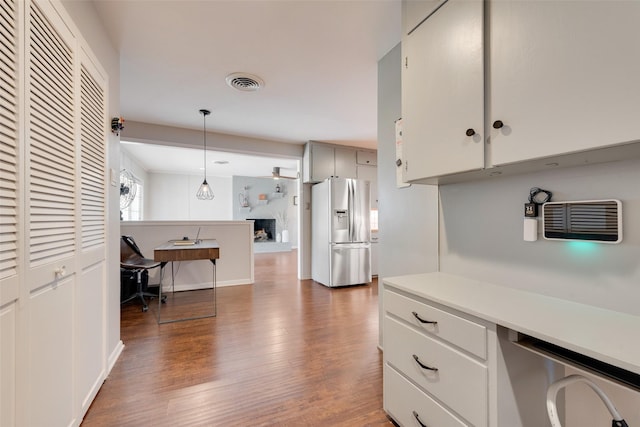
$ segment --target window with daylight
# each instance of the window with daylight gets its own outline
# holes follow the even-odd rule
[[[378,231],[378,210],[376,209],[371,209],[370,214],[370,225],[371,231],[375,231],[374,232]]]
[[[143,219],[143,205],[144,197],[143,184],[138,181],[135,183],[136,187],[136,195],[130,205],[122,211],[122,221],[139,221]]]

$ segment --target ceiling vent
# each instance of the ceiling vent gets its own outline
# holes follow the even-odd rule
[[[232,73],[226,77],[226,81],[229,86],[238,90],[243,91],[256,91],[264,86],[264,81],[258,77],[254,75],[246,73]]]

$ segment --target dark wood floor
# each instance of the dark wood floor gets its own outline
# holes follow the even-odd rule
[[[255,254],[255,285],[218,288],[218,317],[160,325],[156,324],[153,311],[142,313],[139,306],[130,304],[122,307],[121,336],[126,347],[82,422],[86,426],[392,426],[382,409],[382,355],[377,348],[378,333],[377,282],[372,285],[330,289],[311,281],[296,280],[296,251],[290,253]]]

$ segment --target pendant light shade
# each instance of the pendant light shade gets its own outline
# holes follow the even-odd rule
[[[200,200],[212,200],[214,197],[213,191],[207,181],[206,176],[206,151],[207,153],[206,144],[206,116],[210,114],[210,111],[205,109],[201,109],[200,112],[203,116],[203,120],[204,124],[203,126],[204,142],[204,179],[195,196]]]

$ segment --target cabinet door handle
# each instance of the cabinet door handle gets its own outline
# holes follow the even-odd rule
[[[500,120],[496,120],[495,122],[494,120],[492,127],[495,129],[499,129],[503,127],[504,125],[504,123]]]
[[[413,353],[413,357],[417,364],[422,368],[426,370],[431,370],[429,371],[437,372],[438,370],[438,368],[431,367],[427,365],[426,365],[420,361],[418,356],[414,354]]]
[[[420,323],[425,324],[431,324],[435,325],[439,322],[435,321],[431,321],[427,320],[421,318],[417,312],[413,311],[412,313],[413,315]]]
[[[415,410],[411,412],[418,423],[421,427],[429,427],[421,421],[419,417],[419,415]]]
[[[476,134],[475,130],[471,128],[470,128],[466,130],[466,135],[470,137]]]

